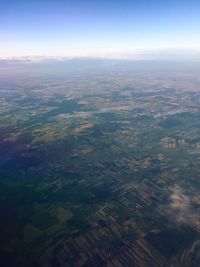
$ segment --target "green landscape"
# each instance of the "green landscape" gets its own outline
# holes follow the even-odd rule
[[[148,63],[146,68],[141,63],[116,60],[89,60],[85,59],[46,63],[16,62],[5,60],[0,60],[0,210],[1,214],[0,227],[0,266],[5,267],[129,267],[200,267],[200,167],[200,89],[199,65],[193,65],[189,68],[169,62],[163,67],[162,63]]]

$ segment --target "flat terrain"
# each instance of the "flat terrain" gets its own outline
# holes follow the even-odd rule
[[[0,61],[0,238],[0,266],[5,267],[154,267],[200,267],[200,93],[200,64],[167,62],[157,63],[147,62],[139,63],[108,61],[71,60],[66,62],[50,62],[40,63],[5,61]]]

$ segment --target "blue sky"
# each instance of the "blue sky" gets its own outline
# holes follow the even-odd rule
[[[0,57],[35,55],[58,56],[101,56],[118,55],[139,50],[182,49],[200,50],[200,1],[188,0],[123,0],[52,0],[0,0]]]

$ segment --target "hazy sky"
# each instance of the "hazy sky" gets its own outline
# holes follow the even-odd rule
[[[80,0],[0,0],[0,57],[34,55],[61,56],[113,55],[140,49],[166,49],[170,48],[193,49],[200,49],[200,1],[190,0]]]

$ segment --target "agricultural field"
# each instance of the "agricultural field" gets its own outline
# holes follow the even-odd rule
[[[86,60],[48,63],[12,62],[2,61],[0,63],[0,228],[0,266],[5,267],[170,267],[200,267],[200,118],[200,90],[199,65],[186,69],[182,66],[154,67],[145,68],[135,63],[113,61],[95,60],[90,62]]]

